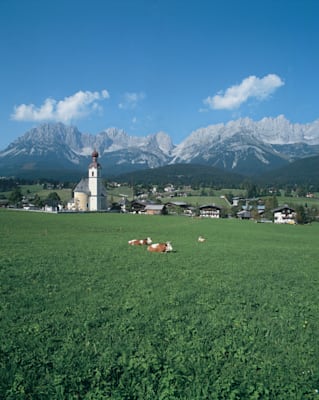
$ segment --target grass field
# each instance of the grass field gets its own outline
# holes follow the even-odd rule
[[[319,224],[288,226],[233,220],[203,220],[183,217],[104,214],[48,214],[0,210],[0,235],[1,308],[0,399],[164,399],[280,399],[319,399],[319,293],[318,289],[319,273],[318,250]],[[174,252],[166,254],[149,254],[145,247],[128,247],[127,240],[151,236],[154,241],[172,241]],[[199,234],[208,238],[204,244],[196,242]]]

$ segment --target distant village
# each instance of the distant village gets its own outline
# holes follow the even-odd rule
[[[186,187],[182,190],[177,190],[173,184],[167,184],[160,193],[155,185],[149,192],[137,192],[132,200],[128,200],[128,196],[123,194],[120,201],[116,202],[110,201],[101,173],[102,167],[98,161],[99,153],[94,150],[92,154],[92,160],[88,167],[88,176],[80,180],[73,190],[73,197],[63,204],[54,192],[41,207],[32,199],[25,197],[21,199],[21,209],[27,211],[38,211],[56,213],[108,212],[113,213],[130,213],[140,215],[176,215],[200,218],[237,218],[243,220],[254,220],[258,222],[265,223],[292,224],[309,222],[318,219],[318,212],[315,208],[312,218],[306,215],[308,210],[298,210],[286,204],[279,206],[275,195],[270,192],[270,199],[266,200],[256,197],[247,198],[239,196],[220,196],[221,202],[225,203],[225,207],[214,204],[207,204],[195,206],[184,200],[190,195],[191,187]],[[0,199],[0,207],[12,207],[7,199]],[[314,198],[314,193],[307,193],[306,198]],[[121,185],[113,181],[112,187]],[[48,184],[47,189],[55,189]],[[172,200],[162,202],[163,198]]]

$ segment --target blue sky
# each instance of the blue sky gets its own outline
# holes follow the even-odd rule
[[[168,133],[176,145],[198,128],[243,117],[259,120],[264,117],[276,117],[282,114],[293,123],[308,123],[318,119],[319,67],[318,43],[319,39],[319,0],[87,0],[0,0],[0,150],[31,128],[45,122],[61,122],[77,126],[80,131],[95,134],[109,127],[123,128],[129,135],[143,136],[161,131]]]

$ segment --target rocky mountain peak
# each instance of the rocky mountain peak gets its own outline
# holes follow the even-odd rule
[[[67,126],[61,123],[53,124],[43,124],[30,130],[9,145],[7,149],[0,153],[0,170],[2,165],[5,171],[9,158],[11,164],[17,163],[37,166],[36,161],[45,164],[51,159],[54,169],[58,167],[60,162],[54,160],[63,160],[65,166],[86,168],[88,160],[94,148],[99,152],[101,165],[105,164],[113,171],[118,171],[124,168],[125,172],[137,168],[152,168],[170,164],[183,163],[196,163],[219,167],[239,173],[252,174],[272,169],[298,159],[319,154],[319,120],[308,124],[294,124],[287,120],[282,114],[275,118],[265,118],[256,122],[249,118],[245,118],[200,128],[194,131],[178,145],[174,145],[169,135],[162,131],[146,136],[130,136],[123,129],[109,128],[95,135],[80,132],[75,126]]]

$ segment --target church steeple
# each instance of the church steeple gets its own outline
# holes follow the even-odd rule
[[[100,167],[100,165],[97,160],[99,156],[99,154],[96,150],[95,148],[94,151],[93,150],[91,157],[92,155],[92,162],[89,167],[90,169],[91,167],[91,166],[96,168]]]
[[[92,153],[92,162],[89,166],[88,173],[89,174],[88,179],[88,183],[90,194],[90,211],[96,211],[101,210],[102,206],[102,188],[103,184],[101,174],[101,166],[98,162],[98,158],[99,154],[95,149]]]
[[[74,200],[75,208],[79,211],[99,211],[107,209],[107,196],[106,189],[104,186],[102,176],[102,168],[98,161],[99,154],[95,148],[91,155],[92,156],[92,160],[88,167],[88,178],[84,179],[83,178],[74,191]]]

